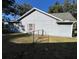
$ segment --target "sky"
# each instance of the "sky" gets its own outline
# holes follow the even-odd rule
[[[32,5],[32,6],[42,10],[46,12],[48,11],[49,6],[53,5],[56,1],[60,2],[62,4],[64,0],[16,0],[16,3],[20,4],[24,3],[28,3],[28,4]]]

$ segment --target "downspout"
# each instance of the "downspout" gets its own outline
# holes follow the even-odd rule
[[[73,27],[74,23],[73,22],[71,32],[72,36],[70,37],[73,37]]]

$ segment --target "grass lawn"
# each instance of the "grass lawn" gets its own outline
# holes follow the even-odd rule
[[[14,35],[9,35],[6,37],[10,38],[10,42],[17,43],[32,43],[33,41],[33,36],[28,36],[25,34],[18,34],[20,35],[12,34]],[[61,37],[49,36],[49,39],[47,39],[44,41],[43,42],[44,38],[41,40],[41,43],[55,43],[68,42],[77,42],[77,38],[75,37],[71,38],[65,37]],[[34,37],[37,38],[37,36]],[[35,41],[37,40],[35,39],[34,39]],[[45,37],[47,37],[46,35]]]
[[[32,36],[28,36],[24,34],[20,35],[22,34],[18,35],[5,35],[7,36],[3,35],[2,40],[2,59],[77,59],[77,43],[74,41],[72,41],[77,39],[75,38],[65,38],[63,37],[64,38],[58,37],[49,37],[50,41],[50,44],[49,42],[47,43],[39,43],[35,44],[31,43],[34,42],[32,40]],[[64,40],[67,41],[69,41],[64,43]],[[60,42],[63,41],[62,43]],[[10,42],[11,41],[13,42]],[[18,43],[20,44],[17,44]]]
[[[51,37],[50,36],[49,41],[50,43],[55,42],[55,43],[60,42],[77,42],[77,38],[75,37],[71,38],[65,37],[53,37],[55,36]]]

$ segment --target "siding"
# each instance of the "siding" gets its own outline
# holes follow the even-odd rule
[[[25,28],[25,31],[21,31],[21,32],[26,33],[28,32],[27,25],[28,24],[35,24],[35,30],[42,30],[43,29],[46,33],[48,35],[55,36],[59,36],[72,37],[72,30],[71,32],[72,28],[72,25],[59,25],[55,22],[58,20],[55,20],[55,19],[41,13],[37,11],[32,12],[30,15],[29,15],[21,20],[23,26],[24,24]]]

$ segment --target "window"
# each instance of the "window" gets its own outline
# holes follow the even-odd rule
[[[28,26],[29,28],[28,29],[29,31],[33,31],[35,26],[34,24],[29,24]]]

